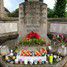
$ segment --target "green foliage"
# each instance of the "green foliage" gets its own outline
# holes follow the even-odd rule
[[[65,16],[67,19],[67,12],[65,12]]]
[[[45,44],[45,41],[42,39],[37,39],[33,38],[33,39],[22,41],[22,44],[25,45],[30,45],[28,46],[33,45],[38,45],[36,44],[41,45]]]
[[[0,61],[0,67],[4,67],[2,63]]]
[[[9,13],[11,12],[6,8],[4,6],[4,10]]]
[[[49,18],[53,18],[54,16],[54,10],[49,8],[48,9],[48,13],[47,11],[48,15],[47,13],[48,17]]]
[[[57,0],[54,8],[54,17],[58,18],[59,17],[60,18],[65,17],[65,13],[66,5],[66,0]]]
[[[25,40],[27,41],[22,41],[22,44],[25,45],[30,45],[32,41],[33,40]]]
[[[17,8],[16,10],[11,13],[8,13],[8,16],[11,17],[19,17],[19,9]]]
[[[48,8],[48,18],[55,18],[53,17],[58,18],[67,17],[67,12],[65,12],[66,6],[67,1],[65,0],[57,0],[55,5],[54,9],[52,9]],[[11,17],[19,17],[19,9],[17,8],[16,10],[11,13],[9,11],[8,16]],[[25,3],[24,5],[24,11],[25,9]],[[32,1],[33,0],[30,0],[30,4]],[[43,0],[39,0],[41,1]]]

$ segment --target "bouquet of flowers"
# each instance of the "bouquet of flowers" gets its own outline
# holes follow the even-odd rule
[[[62,46],[63,45],[67,44],[67,38],[62,34],[53,34],[49,33],[51,34],[47,34],[49,38],[52,42],[55,42],[55,44],[59,44],[59,42]]]
[[[41,38],[41,36],[35,32],[30,32],[30,33],[26,35],[27,36],[23,38],[21,43],[24,45],[37,45],[35,44],[41,45],[45,44],[45,39]]]

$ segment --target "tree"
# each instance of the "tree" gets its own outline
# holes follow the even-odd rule
[[[6,8],[4,6],[5,11],[9,13],[11,12]]]
[[[15,17],[19,17],[19,9],[17,9],[14,11]]]
[[[67,19],[67,13],[66,11],[65,16]]]
[[[19,17],[19,9],[17,8],[16,10],[11,13],[8,14],[9,17]]]
[[[59,18],[64,17],[65,17],[65,13],[66,5],[66,0],[57,0],[54,8],[54,16],[57,17],[61,17]]]
[[[54,16],[54,10],[49,8],[46,10],[48,10],[47,13],[48,18],[53,18]]]

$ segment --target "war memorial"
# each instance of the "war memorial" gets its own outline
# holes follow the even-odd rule
[[[67,61],[66,58],[67,60],[67,38],[65,37],[63,36],[65,35],[59,34],[48,34],[48,27],[47,12],[47,4],[43,3],[43,0],[24,0],[26,1],[20,4],[19,5],[19,22],[17,23],[18,33],[17,31],[18,35],[18,36],[15,41],[15,42],[12,46],[12,48],[9,48],[9,45],[11,45],[11,43],[7,46],[0,46],[0,52],[1,60],[4,65],[4,67],[63,67],[64,65]]]

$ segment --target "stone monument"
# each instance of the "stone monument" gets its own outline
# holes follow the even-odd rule
[[[47,36],[47,6],[44,2],[43,4],[43,0],[25,0],[25,2],[20,4],[19,7],[19,19],[18,28],[18,32],[21,33],[22,38],[23,37],[32,31],[37,33],[43,37],[46,38]]]
[[[4,4],[3,0],[0,0],[0,18],[3,18],[4,16]]]

